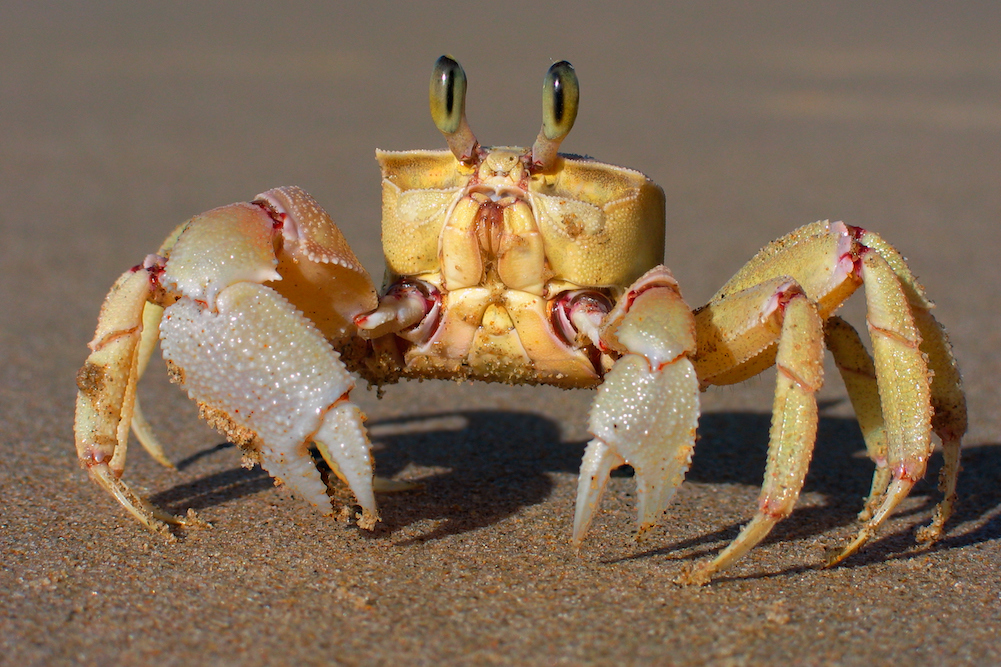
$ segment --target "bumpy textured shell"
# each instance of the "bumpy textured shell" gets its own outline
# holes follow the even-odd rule
[[[546,256],[555,278],[588,287],[627,286],[663,259],[665,208],[663,190],[639,172],[590,160],[563,156],[553,173],[532,176],[529,185],[529,198],[546,247]],[[417,151],[395,152],[377,151],[377,157],[383,172],[383,243],[389,272],[403,277],[439,271],[438,244],[440,232],[472,172],[447,151]]]

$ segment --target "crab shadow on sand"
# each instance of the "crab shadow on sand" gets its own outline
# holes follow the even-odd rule
[[[542,503],[555,488],[551,473],[577,474],[586,442],[562,442],[558,423],[543,416],[527,412],[476,409],[370,421],[377,473],[390,479],[403,472],[415,472],[422,487],[416,491],[379,495],[382,521],[375,534],[393,533],[420,521],[435,520],[435,527],[421,536],[404,539],[403,543],[425,542],[495,524],[525,508]],[[800,540],[852,525],[871,479],[872,465],[865,456],[860,433],[854,419],[821,416],[816,447],[803,492],[823,495],[823,504],[800,507],[772,531],[765,543]],[[700,435],[687,481],[707,485],[742,485],[759,488],[764,470],[770,416],[762,413],[722,412],[703,414],[700,423]],[[960,501],[948,535],[932,548],[948,549],[1001,538],[1001,490],[995,482],[1001,477],[1001,442],[965,445],[959,487]],[[258,467],[251,470],[233,468],[175,486],[150,498],[155,503],[173,510],[202,509],[261,492],[273,486],[270,477]],[[639,551],[624,559],[659,557],[687,550],[686,559],[708,556],[736,536],[745,516],[722,529],[694,538]],[[848,563],[857,565],[913,555],[915,533],[921,521],[903,531],[887,532]],[[899,514],[907,516],[928,511],[941,498],[934,484],[942,457],[936,452],[929,465],[929,473],[911,494],[922,502]],[[177,464],[181,470],[232,446],[224,443],[201,451]],[[657,540],[669,539],[669,525]],[[630,475],[627,467],[612,476]],[[958,525],[977,522],[961,532]]]

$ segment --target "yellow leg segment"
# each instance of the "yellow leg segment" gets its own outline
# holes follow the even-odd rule
[[[152,302],[146,302],[142,315],[143,323],[141,338],[139,345],[136,375],[136,383],[141,378],[156,347],[158,336],[158,329],[164,308]],[[131,424],[132,432],[143,447],[157,462],[168,468],[175,469],[174,465],[167,457],[160,442],[142,412],[138,396],[134,396]]]
[[[866,349],[854,327],[839,317],[832,317],[825,324],[825,342],[832,355],[844,382],[866,444],[868,455],[876,466],[869,494],[859,517],[860,521],[868,521],[879,504],[890,482],[891,473],[887,463],[887,443],[886,432],[877,384],[875,367],[871,356]]]
[[[960,451],[962,438],[967,428],[967,409],[959,371],[945,330],[930,312],[932,304],[898,252],[877,234],[866,232],[861,239],[863,244],[874,250],[885,260],[899,280],[913,311],[914,321],[921,337],[920,349],[925,354],[931,375],[931,404],[934,411],[931,423],[932,428],[942,441],[944,465],[940,475],[939,488],[945,496],[937,507],[932,523],[918,532],[918,541],[931,542],[941,537],[945,523],[951,515],[955,504],[957,479],[960,469]]]
[[[778,339],[780,334],[782,321],[777,311],[782,295],[802,291],[796,282],[786,276],[780,276],[727,295],[695,311],[698,349],[694,360],[701,387],[739,383],[764,371],[774,365]]]
[[[142,377],[157,345],[159,330],[159,326],[164,308],[159,304],[147,301],[142,312],[142,331],[139,345],[136,375],[136,383]],[[175,469],[173,463],[168,459],[160,442],[143,414],[138,397],[135,396],[132,410],[131,429],[136,438],[153,459],[167,468]],[[187,226],[187,221],[177,226],[164,242],[156,254],[165,258]]]
[[[933,449],[930,440],[932,414],[929,371],[921,347],[922,338],[913,317],[909,299],[897,273],[881,254],[872,251],[862,257],[862,273],[868,305],[867,321],[873,348],[875,367],[887,435],[887,462],[892,475],[892,481],[873,515],[848,546],[829,560],[828,565],[836,564],[853,554],[873,536],[884,521],[924,475],[927,459]]]
[[[785,306],[776,362],[778,370],[773,414],[765,478],[759,498],[759,509],[749,524],[744,527],[736,539],[711,561],[679,579],[679,583],[701,585],[706,583],[717,573],[727,568],[762,540],[776,523],[791,513],[802,487],[811,457],[816,435],[818,416],[815,394],[823,383],[823,324],[814,304],[799,291],[785,294],[791,297]]]
[[[143,309],[150,295],[149,276],[145,270],[125,272],[114,285],[102,307],[95,336],[90,345],[92,351],[77,376],[78,393],[74,428],[78,457],[94,479],[132,514],[153,531],[169,537],[165,522],[186,523],[187,519],[171,516],[155,508],[136,494],[120,479],[125,463],[129,425],[132,419],[135,399],[135,385],[139,372]]]
[[[956,500],[956,489],[960,467],[961,440],[967,429],[967,408],[957,364],[951,350],[951,346],[943,328],[927,310],[918,308],[915,312],[915,322],[922,336],[921,348],[927,358],[929,368],[932,373],[931,402],[934,413],[932,417],[932,428],[942,441],[944,464],[940,474],[939,487],[944,496],[936,509],[932,523],[920,531],[916,537],[923,542],[933,542],[942,536],[945,523],[952,514]]]

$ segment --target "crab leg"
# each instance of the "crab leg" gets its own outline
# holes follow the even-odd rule
[[[921,340],[920,348],[926,357],[931,376],[930,398],[934,413],[931,420],[932,428],[942,441],[944,464],[940,478],[940,489],[945,496],[936,508],[932,523],[918,532],[918,541],[931,542],[941,537],[945,523],[951,515],[956,499],[956,488],[959,471],[961,440],[967,429],[967,412],[965,395],[962,390],[960,373],[944,328],[931,313],[932,304],[898,252],[877,234],[866,231],[861,236],[860,241],[884,259],[900,283],[909,303]]]
[[[922,335],[913,313],[911,306],[917,292],[915,281],[901,281],[897,271],[879,251],[866,253],[862,258],[862,272],[868,304],[868,326],[873,346],[877,379],[888,436],[887,461],[892,474],[892,480],[880,504],[852,542],[830,559],[828,565],[837,564],[854,553],[872,537],[884,521],[923,476],[932,448],[930,437],[933,416],[936,412],[932,402],[932,382],[922,347]],[[951,390],[941,383],[935,387],[941,416],[939,421],[946,461],[943,480],[946,497],[938,508],[932,525],[924,535],[926,539],[933,539],[951,512],[958,470],[960,413],[965,423],[965,402],[949,403]],[[939,349],[934,351],[934,367],[946,371],[953,365],[951,354],[947,357],[947,343],[934,320],[923,319],[924,332],[931,334],[938,332]],[[958,391],[958,373],[950,385]]]
[[[785,281],[780,283],[762,303],[768,284],[751,288],[714,304],[712,308],[729,310],[733,306],[748,313],[755,302],[760,303],[754,311],[759,313],[756,324],[738,334],[731,331],[729,338],[751,340],[776,327],[780,328],[776,365],[778,370],[765,476],[758,503],[759,509],[733,542],[712,560],[681,578],[681,583],[701,585],[708,582],[714,574],[727,568],[762,540],[776,523],[791,513],[802,488],[815,441],[818,418],[815,394],[823,383],[822,321],[816,307],[795,283]],[[703,324],[711,313],[701,312]]]
[[[140,343],[138,347],[138,355],[135,381],[138,382],[143,375],[156,346],[158,329],[163,310],[158,304],[147,302],[143,310],[142,319],[143,323]],[[131,423],[132,432],[143,447],[157,462],[168,468],[174,468],[173,463],[167,457],[160,442],[143,413],[137,394],[134,399]]]
[[[75,424],[76,441],[78,456],[92,478],[110,493],[134,516],[152,531],[171,536],[164,522],[185,523],[183,518],[175,517],[155,508],[135,494],[120,478],[124,467],[129,425],[135,400],[135,384],[138,373],[143,309],[152,292],[149,274],[144,268],[138,267],[122,275],[112,288],[102,307],[95,336],[90,345],[92,351],[77,377],[78,393]]]
[[[139,347],[135,383],[142,377],[155,350],[158,338],[158,330],[164,308],[157,303],[147,300],[142,313],[142,331]],[[165,454],[163,447],[143,413],[137,394],[134,398],[131,426],[133,434],[151,457],[165,467],[174,469],[175,467]],[[160,247],[157,254],[148,258],[148,262],[156,262],[169,254],[170,250],[187,226],[186,222],[177,226]]]
[[[165,309],[160,329],[164,357],[173,367],[172,375],[200,405],[202,415],[298,495],[329,515],[332,509],[325,487],[307,449],[314,439],[322,454],[346,481],[363,508],[369,528],[378,519],[372,488],[372,463],[360,413],[347,399],[354,382],[328,340],[341,338],[358,312],[375,305],[374,289],[332,221],[306,193],[296,188],[284,188],[263,193],[255,204],[236,204],[211,211],[192,220],[173,248],[161,278],[166,288],[185,297]],[[324,289],[333,305],[317,304],[310,284]],[[281,224],[281,251],[275,251],[275,223]]]
[[[868,455],[876,466],[869,494],[859,518],[868,522],[886,490],[891,478],[891,471],[887,464],[887,440],[874,363],[854,327],[839,317],[830,317],[825,326],[825,342],[832,355],[843,380],[866,444]]]
[[[694,322],[670,272],[665,267],[657,267],[638,280],[609,315],[602,332],[602,343],[624,353],[607,374],[591,409],[589,428],[594,437],[587,445],[579,477],[573,536],[573,545],[578,548],[591,522],[612,469],[627,463],[634,467],[638,492],[638,534],[656,524],[688,469],[693,451],[699,406],[697,377],[689,357],[695,350]]]

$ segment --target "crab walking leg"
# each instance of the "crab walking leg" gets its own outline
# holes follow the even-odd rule
[[[669,272],[661,266],[640,279],[620,302],[630,305],[612,310],[602,337],[610,346],[625,352],[608,373],[599,389],[590,413],[589,429],[594,437],[586,448],[579,478],[572,543],[578,548],[594,516],[611,470],[626,463],[633,465],[638,491],[638,531],[640,535],[657,523],[688,469],[693,451],[699,410],[698,381],[689,357],[695,350],[694,321]]]
[[[700,585],[707,583],[713,575],[727,568],[766,537],[774,525],[792,512],[803,485],[815,442],[818,420],[818,413],[815,395],[823,384],[823,324],[815,305],[799,291],[788,290],[776,295],[789,300],[773,314],[782,318],[776,361],[777,376],[766,468],[756,514],[742,530],[734,541],[712,560],[689,574],[681,577],[681,583]]]
[[[927,309],[914,308],[914,318],[922,339],[921,349],[926,356],[929,369],[932,375],[931,388],[931,402],[934,412],[931,423],[933,431],[941,438],[944,464],[940,473],[939,486],[944,498],[937,506],[931,524],[918,531],[917,538],[919,542],[932,542],[943,536],[945,524],[952,514],[957,497],[956,489],[959,475],[962,438],[967,428],[967,410],[958,367],[951,350],[951,346],[943,328]]]
[[[77,376],[78,394],[74,427],[78,457],[93,479],[109,492],[136,518],[154,532],[170,537],[166,523],[184,523],[184,519],[170,515],[154,507],[139,497],[120,479],[124,466],[129,424],[131,419],[138,371],[143,309],[151,293],[150,277],[146,270],[140,269],[124,273],[112,288],[102,307],[95,336],[90,345],[92,351]]]
[[[825,342],[832,355],[843,380],[865,441],[869,458],[876,464],[869,495],[858,519],[868,522],[886,490],[891,478],[891,472],[887,464],[887,447],[886,432],[877,384],[875,367],[871,356],[864,346],[856,330],[844,320],[836,316],[830,318],[825,325]]]
[[[379,519],[372,490],[372,460],[361,413],[346,398],[355,384],[341,361],[316,328],[279,294],[267,286],[241,281],[218,292],[214,309],[194,300],[182,299],[166,309],[161,326],[161,342],[165,357],[174,367],[173,376],[181,382],[191,398],[198,401],[206,420],[252,454],[259,453],[261,466],[326,515],[333,512],[326,488],[308,452],[310,440],[317,440],[322,455],[343,475],[365,513],[363,525],[370,527]]]
[[[921,346],[921,337],[914,320],[907,295],[895,272],[880,254],[869,252],[862,256],[862,273],[868,305],[867,323],[872,342],[877,379],[887,432],[887,461],[892,474],[892,480],[879,506],[851,543],[829,560],[828,565],[837,564],[854,553],[876,533],[879,527],[924,475],[927,460],[933,448],[930,439],[932,413],[930,389],[931,379]]]
[[[146,302],[142,315],[143,325],[141,339],[139,344],[136,374],[136,383],[141,378],[156,347],[159,325],[164,307],[151,302]],[[168,459],[160,442],[143,413],[137,394],[134,398],[131,426],[132,432],[143,447],[157,462],[168,468],[175,468],[172,462]]]
[[[136,383],[142,377],[156,348],[159,325],[164,308],[158,303],[147,301],[142,312],[143,325],[138,355]],[[166,456],[163,447],[143,413],[137,394],[134,398],[131,424],[132,432],[143,447],[157,462],[168,468],[175,469],[174,465]],[[148,256],[144,264],[147,268],[154,265],[162,266],[164,259],[189,224],[185,222],[177,226],[162,244],[156,255]]]
[[[918,540],[925,542],[937,540],[943,533],[944,525],[952,513],[956,498],[956,488],[960,465],[960,451],[962,438],[967,428],[967,410],[958,367],[945,330],[930,312],[932,304],[898,252],[878,235],[868,231],[861,235],[861,242],[878,253],[892,269],[906,294],[921,338],[921,350],[926,356],[931,376],[931,402],[934,412],[931,423],[932,428],[942,441],[944,464],[940,477],[940,489],[944,495],[943,501],[937,506],[932,523],[918,532]]]

